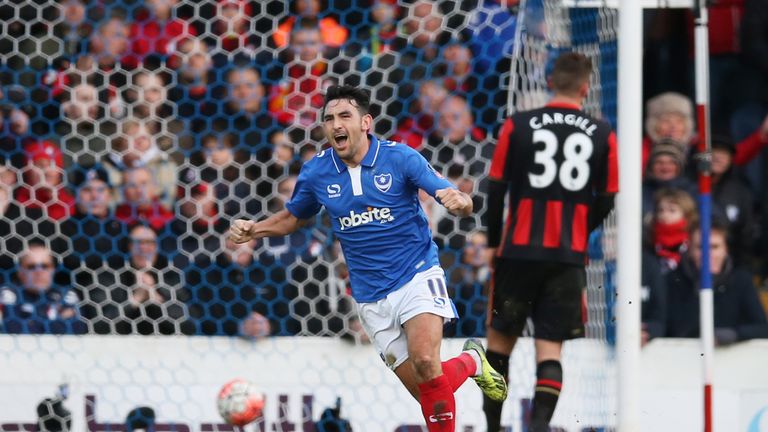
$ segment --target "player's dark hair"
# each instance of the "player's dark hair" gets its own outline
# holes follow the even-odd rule
[[[341,99],[347,100],[358,109],[361,115],[368,114],[370,109],[370,96],[369,92],[361,88],[347,85],[333,85],[328,88],[325,96],[324,107],[324,111],[328,104],[328,103],[334,100]]]
[[[560,55],[555,61],[554,66],[549,78],[551,89],[558,93],[573,94],[577,94],[583,84],[588,82],[592,71],[592,62],[588,57],[583,54],[575,52],[568,52]]]

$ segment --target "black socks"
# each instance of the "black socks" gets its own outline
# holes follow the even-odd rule
[[[537,364],[537,378],[531,418],[530,432],[549,431],[548,427],[557,403],[562,385],[562,368],[560,362],[556,360],[547,360]]]

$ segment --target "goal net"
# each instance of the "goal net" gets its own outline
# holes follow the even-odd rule
[[[357,431],[423,431],[420,410],[366,340],[356,316],[343,256],[323,213],[314,225],[284,239],[272,239],[237,247],[226,242],[226,230],[235,218],[262,218],[278,210],[291,195],[301,164],[324,147],[318,116],[324,90],[333,83],[363,85],[371,91],[375,134],[414,146],[444,175],[475,197],[476,216],[455,219],[428,197],[422,201],[437,243],[451,294],[461,318],[446,328],[443,357],[455,356],[467,336],[483,337],[489,273],[484,261],[484,180],[494,148],[496,129],[506,111],[531,108],[546,101],[546,69],[558,52],[574,49],[589,54],[597,68],[586,109],[613,122],[616,96],[615,13],[606,9],[565,8],[558,0],[523,0],[519,7],[493,1],[289,1],[205,0],[3,2],[0,9],[0,300],[0,432],[44,430],[126,431],[152,427],[158,431],[234,431],[217,414],[215,397],[223,383],[238,377],[251,381],[267,395],[263,419],[245,431],[314,432],[321,412],[341,398],[341,413]],[[564,355],[565,385],[552,426],[571,431],[614,425],[613,288],[615,223],[613,216],[591,240],[586,297],[587,338],[566,344]],[[535,374],[532,341],[524,337],[513,352],[509,394],[502,422],[515,432],[526,427]],[[457,391],[458,431],[485,431],[480,391],[470,383]]]
[[[507,105],[510,112],[532,109],[544,105],[549,97],[547,77],[555,58],[564,51],[575,51],[585,54],[592,60],[594,71],[590,84],[590,92],[583,107],[587,112],[616,126],[617,74],[617,13],[616,9],[573,7],[565,7],[563,2],[556,0],[522,0],[520,6],[510,69],[515,72],[511,74]],[[586,338],[564,344],[564,387],[551,425],[569,430],[612,429],[616,422],[616,379],[614,302],[616,291],[614,282],[616,269],[616,214],[612,212],[601,227],[590,236],[585,299],[585,316]],[[532,397],[535,377],[534,352],[531,342],[526,345],[516,347],[511,363],[510,386],[520,400]],[[516,406],[507,404],[505,418],[525,418],[527,405]]]

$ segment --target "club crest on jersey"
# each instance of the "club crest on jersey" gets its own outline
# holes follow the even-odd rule
[[[335,198],[340,197],[341,193],[341,189],[339,184],[331,184],[327,186],[327,191],[329,199],[330,198]]]
[[[374,176],[374,183],[377,189],[384,193],[385,193],[391,188],[392,182],[392,175],[387,173],[388,174],[380,174]]]

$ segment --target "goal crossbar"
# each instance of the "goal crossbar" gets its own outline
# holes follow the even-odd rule
[[[621,1],[638,1],[641,7],[645,9],[685,8],[692,8],[695,4],[694,0],[562,0],[563,7],[576,8],[580,7],[585,8],[611,8],[618,9]]]

